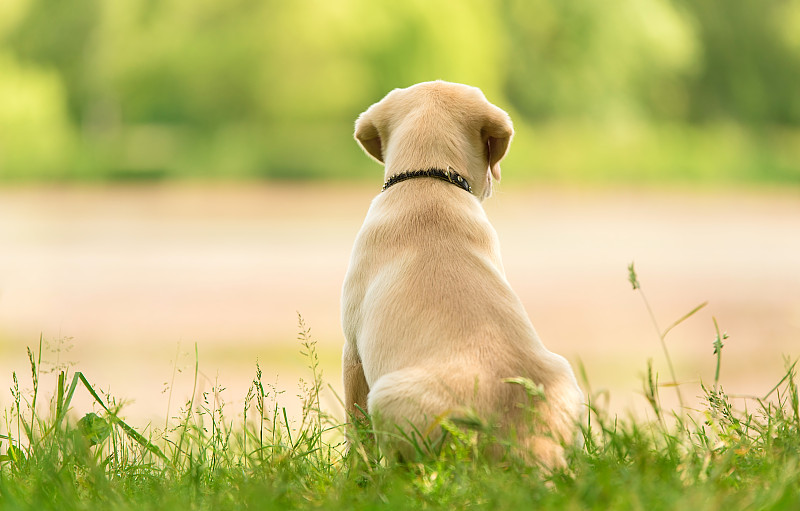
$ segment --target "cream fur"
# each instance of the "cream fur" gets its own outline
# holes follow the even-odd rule
[[[470,182],[475,196],[446,182],[431,178],[404,180],[381,193],[373,200],[356,240],[343,288],[342,319],[346,340],[343,352],[343,374],[347,412],[357,417],[357,405],[374,415],[382,428],[391,429],[394,425],[438,436],[437,420],[446,415],[457,416],[468,408],[485,419],[496,421],[521,439],[526,452],[549,467],[564,464],[561,444],[575,439],[584,399],[567,360],[547,350],[539,339],[521,303],[504,275],[497,236],[480,203],[491,194],[492,177],[500,179],[499,163],[506,153],[514,129],[507,114],[486,100],[480,89],[436,80],[393,91],[357,118],[355,136],[366,152],[385,165],[385,179],[402,171],[450,166]],[[536,404],[536,424],[522,410],[529,400],[522,387],[502,380],[516,377],[525,377],[544,387],[545,400]],[[383,446],[407,454],[408,446],[384,441]]]

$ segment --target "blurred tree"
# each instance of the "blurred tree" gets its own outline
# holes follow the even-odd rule
[[[800,121],[800,95],[795,93],[800,74],[800,9],[796,0],[729,0],[613,0],[607,3],[572,0],[429,1],[309,0],[107,0],[1,0],[0,11],[0,178],[14,176],[90,178],[212,176],[297,178],[372,175],[375,169],[359,152],[351,137],[353,119],[391,89],[437,78],[480,86],[493,102],[512,111],[524,138],[529,125],[550,136],[552,158],[569,160],[569,172],[599,166],[598,151],[639,154],[629,167],[646,166],[648,158],[658,159],[662,168],[677,166],[672,153],[682,153],[699,134],[707,137],[701,153],[725,140],[745,140],[750,152],[738,158],[754,169],[768,159],[780,161],[780,176],[799,174],[791,133],[757,138],[736,128],[714,129],[728,122],[796,130]],[[606,133],[623,133],[626,145],[609,147]],[[617,168],[620,160],[609,157],[607,168]],[[696,166],[712,167],[714,162],[698,159]],[[673,145],[661,143],[667,133]],[[589,131],[593,139],[575,135]]]
[[[503,4],[502,14],[512,42],[506,89],[509,97],[518,110],[532,120],[543,120],[555,118],[602,118],[615,115],[654,116],[678,118],[685,112],[687,97],[685,78],[695,69],[697,49],[692,32],[682,16],[665,0],[619,0],[605,3],[568,0],[558,2],[546,0],[505,0]]]
[[[796,125],[800,124],[800,95],[797,88],[800,83],[800,47],[791,45],[791,34],[800,34],[800,8],[795,0],[731,0],[724,2],[709,0],[673,0],[692,16],[694,29],[703,48],[702,63],[697,74],[688,82],[691,89],[691,120],[707,120],[719,118],[730,118],[748,123],[762,125],[774,123]]]
[[[92,92],[90,84],[92,71],[89,67],[88,57],[91,53],[91,46],[99,42],[93,36],[98,23],[99,5],[98,0],[77,0],[66,2],[55,0],[37,0],[29,2],[26,14],[15,28],[11,30],[6,39],[6,43],[14,49],[17,58],[25,64],[57,70],[66,88],[69,112],[73,118],[79,119]]]
[[[66,91],[57,71],[23,65],[8,53],[0,51],[0,120],[0,178],[23,178],[31,175],[42,178],[63,177],[65,161],[69,161],[74,154],[73,149],[74,142],[73,129],[66,107]]]

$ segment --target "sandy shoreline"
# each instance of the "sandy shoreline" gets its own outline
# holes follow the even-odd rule
[[[0,376],[9,386],[12,370],[28,375],[25,346],[37,344],[40,332],[49,340],[72,336],[74,348],[61,359],[73,360],[100,388],[110,388],[114,395],[135,400],[128,413],[136,417],[163,417],[166,409],[165,386],[178,366],[171,407],[182,400],[196,342],[209,389],[217,375],[233,401],[243,399],[258,360],[268,382],[278,374],[290,400],[306,364],[296,349],[297,311],[301,312],[319,343],[327,381],[339,389],[338,349],[341,343],[338,315],[339,291],[353,240],[375,189],[342,185],[168,186],[127,188],[109,187],[0,189]],[[593,388],[609,388],[618,409],[638,401],[639,377],[650,357],[667,382],[663,356],[641,300],[627,282],[626,265],[633,260],[662,328],[701,302],[710,301],[706,308],[670,335],[670,348],[682,382],[713,379],[713,315],[731,336],[724,351],[723,380],[729,392],[759,393],[780,377],[781,355],[800,356],[800,194],[733,191],[712,194],[677,191],[584,191],[551,189],[502,190],[485,205],[500,237],[507,274],[548,347],[586,366]],[[0,405],[7,407],[11,396],[0,392]],[[695,385],[686,385],[686,393],[695,394]]]

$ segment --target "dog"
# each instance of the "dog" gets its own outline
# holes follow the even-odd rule
[[[404,433],[383,435],[380,447],[408,460],[417,452],[408,440],[415,433],[435,439],[443,436],[441,420],[469,417],[471,413],[499,425],[504,434],[513,435],[524,456],[548,467],[564,466],[563,445],[577,439],[584,398],[568,361],[544,348],[519,299],[507,282],[501,260],[498,238],[483,209],[481,202],[492,194],[492,179],[500,181],[500,162],[506,154],[514,132],[509,114],[488,102],[479,88],[436,80],[393,91],[362,113],[355,123],[355,138],[367,154],[384,165],[384,188],[372,202],[356,240],[343,286],[342,323],[345,336],[342,363],[346,413],[356,419],[366,410],[380,431]]]

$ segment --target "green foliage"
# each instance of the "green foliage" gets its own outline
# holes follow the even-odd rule
[[[491,100],[511,112],[519,131],[512,155],[519,175],[548,180],[589,181],[800,181],[800,97],[795,91],[800,75],[800,8],[795,1],[775,0],[759,3],[743,1],[615,0],[611,6],[601,2],[526,0],[431,2],[422,0],[377,3],[364,0],[278,2],[245,0],[139,0],[101,1],[5,0],[0,6],[0,171],[1,181],[28,180],[207,178],[339,179],[376,175],[375,165],[360,154],[351,137],[353,119],[392,88],[438,78],[480,86]]]
[[[795,84],[800,80],[800,59],[797,52],[800,48],[797,34],[800,29],[800,5],[797,1],[774,0],[751,2],[740,0],[726,2],[723,9],[718,3],[707,0],[694,1],[678,0],[674,2],[691,16],[699,44],[703,49],[702,62],[688,83],[693,93],[688,97],[690,117],[700,120],[720,116],[733,118],[757,125],[782,124],[797,125],[800,120],[800,100],[797,96]]]

